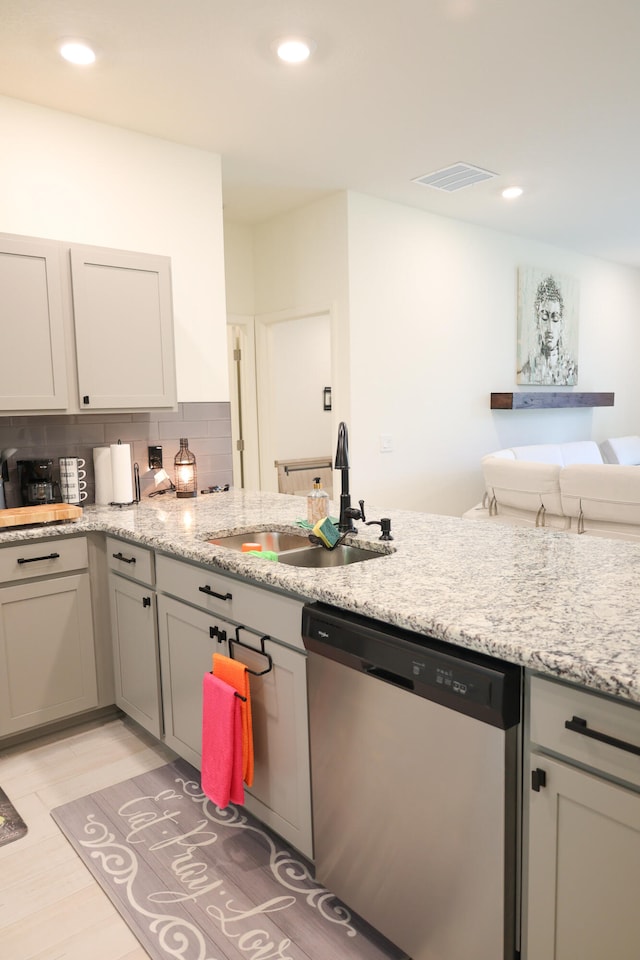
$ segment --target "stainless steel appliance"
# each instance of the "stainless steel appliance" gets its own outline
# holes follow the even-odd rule
[[[63,502],[59,484],[54,477],[53,460],[42,458],[41,459],[17,460],[18,477],[22,506],[29,506],[50,503],[56,503]]]
[[[519,891],[517,882],[518,834],[517,802],[520,764],[521,669],[515,666],[321,604],[308,604],[303,611],[303,635],[308,654],[308,672],[315,863],[317,879],[415,960],[513,960],[516,950]]]

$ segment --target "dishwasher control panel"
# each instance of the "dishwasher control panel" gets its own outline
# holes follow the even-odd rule
[[[520,722],[521,706],[521,667],[425,636],[388,625],[318,603],[303,607],[303,640],[307,650],[340,662],[371,677],[391,684],[503,729],[507,729]]]

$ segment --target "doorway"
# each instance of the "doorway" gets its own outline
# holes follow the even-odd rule
[[[326,491],[331,495],[331,452],[333,439],[331,335],[332,319],[330,310],[298,312],[288,311],[254,317],[229,316],[228,333],[235,486],[270,491],[283,490],[282,479],[286,478],[286,492],[305,492],[311,487],[313,475],[321,474]]]

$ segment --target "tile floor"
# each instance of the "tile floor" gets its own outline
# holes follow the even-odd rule
[[[48,814],[53,807],[174,760],[176,755],[128,720],[115,719],[106,723],[86,725],[0,752],[0,784],[27,824],[29,832],[22,838],[0,848],[0,959],[5,960],[111,960],[148,960],[147,955]]]

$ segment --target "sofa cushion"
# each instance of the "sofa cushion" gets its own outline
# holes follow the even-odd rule
[[[538,444],[534,445],[518,446],[511,448],[516,460],[520,461],[541,463],[546,464],[554,464],[562,466],[563,462],[560,444]]]
[[[489,456],[483,458],[482,465],[486,489],[493,512],[500,512],[501,507],[507,507],[530,511],[536,514],[543,508],[542,513],[562,514],[559,479],[561,465],[536,462],[512,461],[501,457]]]
[[[605,464],[599,465],[580,465],[576,464],[563,469],[560,474],[561,506],[565,515],[575,518],[581,518],[583,523],[589,520],[629,524],[640,524],[640,469],[630,466]]]
[[[624,437],[608,439],[601,444],[601,451],[605,463],[613,464],[632,465],[640,465],[640,436],[626,436]]]
[[[560,444],[564,467],[574,464],[603,464],[603,458],[598,444],[594,441],[575,441]]]
[[[603,458],[597,443],[590,441],[572,441],[564,443],[555,443],[520,446],[511,448],[517,460],[529,461],[550,464],[567,465],[575,463],[603,463]]]

